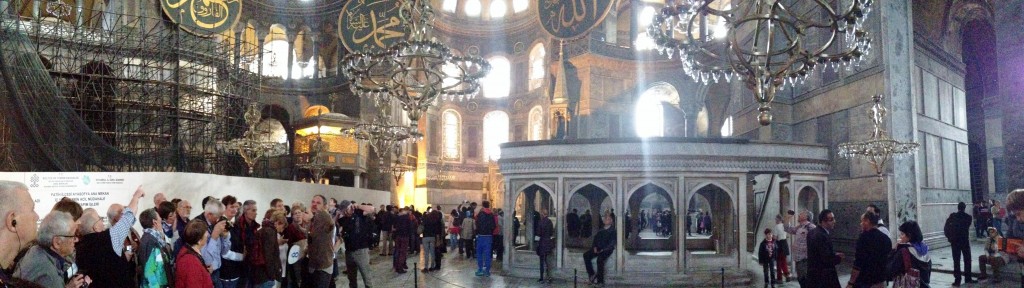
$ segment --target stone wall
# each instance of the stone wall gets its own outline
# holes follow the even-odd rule
[[[916,112],[918,123],[918,141],[921,145],[917,158],[919,170],[918,181],[920,187],[918,220],[926,239],[933,244],[947,245],[942,232],[945,216],[956,211],[956,203],[961,202],[971,203],[971,192],[967,133],[966,102],[964,90],[964,72],[962,63],[941,51],[936,51],[929,42],[917,41],[912,76],[914,81],[913,94],[919,108]]]

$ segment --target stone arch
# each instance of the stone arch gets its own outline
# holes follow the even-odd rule
[[[541,209],[546,209],[551,217],[558,214],[558,204],[553,190],[540,182],[532,182],[515,191],[513,206],[513,210],[511,214],[512,221],[518,221],[519,225],[518,229],[513,228],[513,239],[519,239],[510,244],[520,243],[525,245],[519,246],[514,246],[516,250],[535,250],[536,243],[532,241],[536,225],[535,221],[539,220],[539,213]]]
[[[661,251],[674,250],[678,234],[674,224],[679,214],[674,202],[673,191],[653,181],[647,181],[630,189],[626,197],[627,201],[626,209],[628,213],[618,217],[630,216],[624,228],[627,233],[626,248],[632,250],[656,250]],[[652,228],[649,234],[640,229],[644,219],[639,218],[642,205],[650,197],[660,197],[664,199],[665,207],[656,206],[646,210],[645,218],[649,218],[657,211],[668,211],[668,215],[659,219],[655,219],[647,226]],[[663,220],[668,220],[659,227],[653,224]],[[646,233],[644,237],[642,239],[641,233]]]
[[[590,239],[589,239],[600,225],[600,219],[604,209],[616,207],[612,191],[605,186],[595,182],[584,182],[566,195],[564,208],[568,214],[573,208],[578,208],[580,218],[578,230],[579,234],[575,233],[566,233],[576,237],[570,237],[565,243],[565,247],[583,248],[588,247]],[[583,216],[588,210],[590,211],[589,217],[591,221],[586,221]],[[568,230],[567,225],[562,228]],[[607,200],[608,205],[604,205]],[[589,226],[590,230],[586,231]]]
[[[79,98],[74,100],[76,108],[82,111],[82,118],[93,131],[100,132],[115,132],[117,127],[116,94],[119,80],[115,79],[117,73],[108,64],[101,61],[91,61],[81,66],[79,72],[82,76],[77,80],[75,89]],[[109,144],[116,147],[118,142],[114,133],[100,133],[101,137]]]
[[[685,136],[687,118],[680,106],[680,97],[679,90],[672,84],[660,81],[637,87],[644,87],[634,97],[633,103],[634,132],[640,137],[663,136]]]
[[[810,185],[803,185],[798,189],[797,198],[796,212],[799,213],[803,211],[808,211],[812,222],[814,222],[815,218],[819,212],[823,209],[822,196],[816,188]]]
[[[709,234],[707,238],[695,237],[686,241],[686,249],[693,251],[713,251],[717,255],[738,253],[738,250],[725,250],[729,249],[738,249],[739,245],[738,232],[741,227],[736,226],[738,222],[737,204],[735,200],[735,191],[731,191],[728,186],[717,182],[710,181],[700,183],[687,193],[687,199],[686,203],[688,211],[696,205],[694,199],[701,197],[708,202],[706,206],[710,208],[705,212],[710,216],[711,224],[707,225]],[[693,230],[697,230],[700,226],[700,218],[691,218]]]
[[[287,139],[288,151],[292,151],[291,147],[294,140],[294,128],[291,124],[291,115],[285,107],[275,104],[269,104],[264,106],[261,113],[264,120],[267,119],[273,119],[277,121],[282,125],[288,136]]]
[[[964,52],[961,48],[961,44],[964,40],[964,32],[970,22],[977,21],[991,22],[993,18],[994,12],[991,6],[982,0],[962,0],[953,2],[946,12],[947,18],[943,19],[942,44],[946,50],[958,54]]]
[[[546,184],[541,181],[532,181],[524,184],[519,187],[515,190],[517,194],[511,196],[516,197],[518,197],[521,192],[531,186],[539,186],[539,187],[548,191],[556,191],[550,187]]]

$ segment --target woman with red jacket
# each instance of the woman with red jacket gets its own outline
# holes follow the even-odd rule
[[[177,256],[175,266],[175,287],[180,288],[213,288],[213,282],[206,264],[200,255],[201,248],[206,245],[209,234],[207,230],[207,225],[204,220],[198,219],[188,223],[185,229],[185,233],[182,237],[185,245],[180,251]]]

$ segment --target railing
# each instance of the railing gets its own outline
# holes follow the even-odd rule
[[[633,46],[623,46],[607,42],[596,36],[592,36],[571,40],[567,40],[564,47],[567,58],[571,58],[589,53],[607,57],[626,60],[664,60],[669,58],[659,54],[656,50],[635,50]],[[551,53],[551,61],[557,61],[559,56],[558,53]],[[560,43],[556,42],[554,48]]]
[[[755,226],[748,233],[748,238],[752,237],[754,241],[748,241],[748,251],[750,247],[749,243],[756,243],[756,238],[759,233],[762,221],[763,221],[766,210],[767,205],[769,201],[770,196],[776,182],[776,178],[779,174],[772,174],[767,190],[763,192],[764,195],[759,204],[755,199],[755,208],[757,209],[755,212],[756,217],[754,223]]]

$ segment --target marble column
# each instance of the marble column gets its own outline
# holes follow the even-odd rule
[[[310,58],[310,65],[313,65],[313,73],[311,78],[315,79],[320,78],[319,51],[319,36],[316,32],[311,35],[311,44],[313,48],[312,52],[312,56]]]
[[[232,67],[236,68],[236,69],[240,68],[241,46],[244,39],[242,38],[244,34],[243,33],[245,29],[246,25],[236,25],[234,35],[235,42],[233,46],[233,58]]]
[[[917,141],[916,109],[912,94],[912,79],[911,68],[915,67],[913,59],[913,42],[911,0],[894,0],[892,1],[877,1],[873,10],[880,14],[881,35],[874,37],[873,41],[882,41],[881,45],[873,45],[871,53],[881,53],[885,88],[884,103],[889,110],[890,136],[901,141],[913,140]],[[917,162],[915,156],[892,160],[892,172],[888,178],[888,196],[890,219],[896,219],[895,224],[911,220],[916,220],[919,213],[918,201]]]
[[[266,39],[270,32],[269,27],[263,25],[256,27],[257,47],[257,75],[263,76],[264,60],[264,50]]]
[[[33,0],[32,3],[32,11],[31,15],[33,20],[39,20],[40,18],[40,14],[42,2],[41,0]]]
[[[604,26],[605,42],[614,44],[617,43],[617,13],[613,10],[607,15],[604,21]]]
[[[354,188],[362,188],[361,184],[361,174],[358,172],[354,173],[352,174],[354,174],[354,178],[353,183]]]
[[[1024,0],[1005,0],[998,3],[1001,8],[995,10],[995,15],[993,23],[996,37],[996,44],[998,72],[999,101],[1002,102],[1002,136],[1004,147],[1004,154],[1006,188],[1010,190],[1024,188],[1024,126],[1020,125],[1024,122],[1024,84],[1024,67],[1019,63],[1024,63],[1024,45],[1020,45],[1024,39],[1024,33],[1021,28],[1024,22],[1019,13],[1024,10]],[[1002,194],[1008,191],[995,191]]]
[[[286,33],[288,43],[287,74],[285,79],[292,79],[293,73],[293,68],[295,59],[295,42],[298,35],[296,29],[289,29]]]
[[[74,13],[75,17],[74,18],[74,22],[77,28],[78,27],[82,27],[84,20],[83,14],[84,4],[84,0],[75,0]]]

